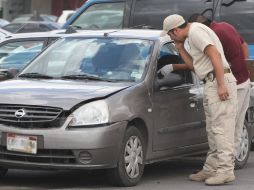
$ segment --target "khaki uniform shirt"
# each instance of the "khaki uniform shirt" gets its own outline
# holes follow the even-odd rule
[[[213,71],[213,66],[211,61],[208,56],[204,53],[205,48],[209,45],[214,45],[217,49],[221,55],[223,67],[225,68],[229,68],[229,65],[224,55],[222,44],[216,34],[208,27],[202,24],[198,23],[192,23],[189,30],[188,35],[190,50],[189,52],[193,59],[193,64],[195,72],[200,80],[203,80],[209,72]]]

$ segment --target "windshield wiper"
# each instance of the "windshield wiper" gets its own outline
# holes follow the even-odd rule
[[[17,77],[28,78],[32,78],[47,79],[53,79],[53,77],[51,76],[46,75],[38,73],[25,73],[20,75]]]
[[[83,74],[78,74],[74,75],[67,75],[60,77],[63,79],[72,79],[76,80],[83,79],[102,81],[112,82],[116,82],[118,80],[111,79],[101,78],[97,76],[93,75]]]

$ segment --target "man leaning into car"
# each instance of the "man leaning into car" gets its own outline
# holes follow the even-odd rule
[[[163,31],[161,35],[164,36],[168,34],[174,42],[181,56],[188,68],[194,70],[199,79],[204,81],[204,97],[203,102],[206,118],[206,128],[208,136],[209,149],[206,160],[202,170],[195,174],[189,176],[190,180],[197,181],[204,181],[208,185],[221,185],[235,180],[234,169],[234,139],[235,121],[237,109],[237,97],[236,80],[231,71],[228,63],[225,57],[221,43],[215,33],[208,27],[199,23],[187,23],[182,16],[174,14],[166,17],[163,23]],[[184,49],[184,42],[188,38],[189,42],[190,54]],[[163,67],[162,71],[166,69],[173,71],[173,66],[168,65]]]

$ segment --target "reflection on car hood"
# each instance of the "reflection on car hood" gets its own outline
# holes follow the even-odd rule
[[[100,82],[90,81],[86,82],[82,81],[46,80],[10,80],[8,81],[1,82],[0,91],[0,104],[13,104],[34,105],[60,107],[66,110],[68,110],[77,104],[83,101],[93,98],[102,98],[106,96],[116,92],[133,85],[133,83],[116,83]]]

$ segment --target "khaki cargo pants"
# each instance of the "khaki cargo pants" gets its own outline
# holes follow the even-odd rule
[[[225,81],[229,94],[229,99],[225,101],[221,101],[218,95],[217,88],[217,83],[216,79],[213,81],[207,81],[204,87],[204,98],[203,102],[206,118],[206,128],[208,136],[209,149],[205,163],[203,169],[208,172],[214,172],[228,174],[234,174],[234,139],[235,125],[237,110],[237,93],[236,78],[230,73],[224,74]]]

